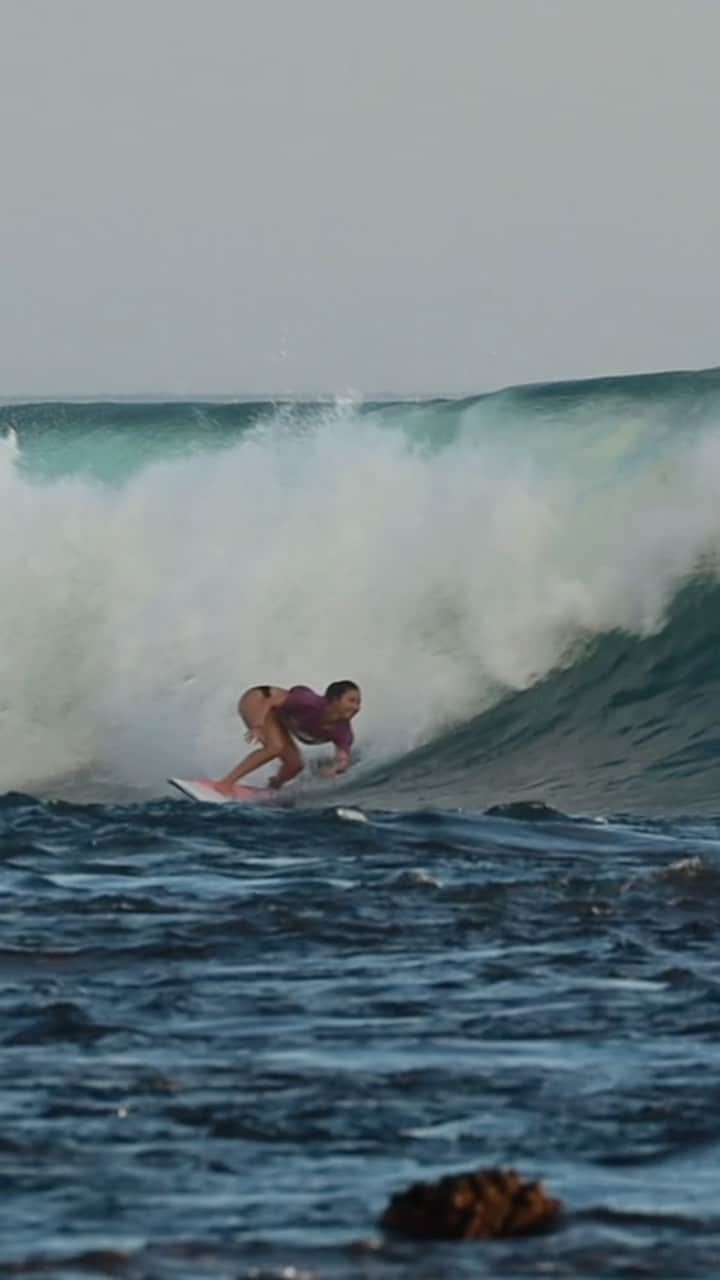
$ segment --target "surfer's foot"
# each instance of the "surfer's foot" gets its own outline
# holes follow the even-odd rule
[[[232,796],[233,790],[233,784],[226,782],[223,780],[215,780],[211,785],[221,794],[228,796]]]

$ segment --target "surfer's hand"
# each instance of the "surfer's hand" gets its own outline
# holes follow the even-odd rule
[[[325,766],[320,766],[318,771],[321,776],[327,778],[333,778],[345,772],[349,766],[350,760],[348,753],[344,751],[338,750],[333,761]]]

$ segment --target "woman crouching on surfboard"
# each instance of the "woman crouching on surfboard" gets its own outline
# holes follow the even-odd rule
[[[268,785],[276,790],[303,770],[303,760],[293,737],[310,744],[333,742],[336,752],[334,762],[321,770],[324,777],[332,777],[345,771],[350,766],[350,751],[354,736],[349,722],[361,708],[361,693],[357,684],[348,679],[330,683],[323,696],[300,684],[289,689],[267,685],[255,686],[245,691],[238,702],[238,711],[247,726],[246,741],[261,744],[214,785],[222,792],[231,796],[233,784],[253,771],[275,759],[281,762],[278,772]]]

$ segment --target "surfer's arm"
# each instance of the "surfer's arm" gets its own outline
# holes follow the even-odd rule
[[[335,724],[332,736],[335,748],[335,756],[333,762],[320,771],[324,777],[333,777],[344,772],[350,767],[351,761],[350,753],[353,742],[353,733],[348,721],[340,721]]]
[[[350,766],[350,757],[348,751],[337,748],[334,760],[331,764],[321,768],[320,772],[323,777],[331,778],[345,772]]]

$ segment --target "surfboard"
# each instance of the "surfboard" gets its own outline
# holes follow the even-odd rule
[[[246,803],[259,804],[278,800],[278,791],[268,788],[261,788],[237,783],[232,786],[232,795],[227,795],[219,791],[215,782],[211,779],[195,777],[190,779],[169,778],[168,782],[189,798],[198,802],[218,804],[237,803]]]

